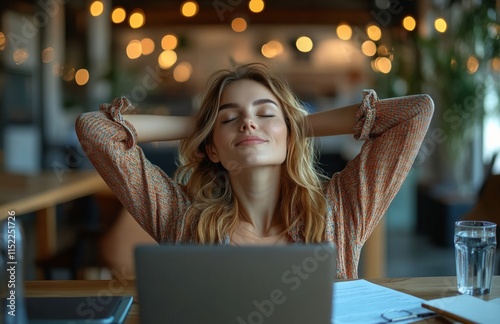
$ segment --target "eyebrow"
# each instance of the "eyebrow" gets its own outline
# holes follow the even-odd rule
[[[263,99],[258,99],[254,101],[253,101],[252,105],[255,106],[262,105],[268,103],[275,105],[277,107],[279,107],[277,103],[274,101],[270,99],[266,98],[261,98]],[[219,107],[219,111],[224,109],[235,108],[239,108],[240,106],[239,104],[235,103],[228,103],[224,104]]]

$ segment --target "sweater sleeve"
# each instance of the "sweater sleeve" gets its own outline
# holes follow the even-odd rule
[[[434,107],[432,99],[427,95],[417,95],[379,100],[374,90],[364,90],[363,99],[357,113],[357,123],[354,129],[356,139],[365,141],[359,154],[340,172],[335,174],[330,181],[327,191],[327,195],[334,219],[329,223],[333,225],[333,235],[351,240],[351,244],[362,246],[385,213],[391,202],[399,190],[412,166],[430,123]]]
[[[126,98],[116,98],[109,104],[102,104],[99,111],[84,113],[77,118],[75,127],[78,138],[84,151],[96,169],[123,205],[143,228],[159,243],[189,241],[189,237],[184,226],[184,214],[190,204],[190,200],[183,186],[177,183],[170,178],[159,168],[147,160],[142,150],[137,144],[137,135],[133,126],[122,118],[122,113],[132,106]]]

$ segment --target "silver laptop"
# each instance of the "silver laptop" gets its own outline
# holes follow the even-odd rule
[[[333,283],[336,271],[336,248],[331,245],[294,245],[274,247],[249,247],[165,245],[144,245],[136,248],[135,253],[136,275],[140,309],[141,323],[184,324],[218,324],[233,323],[240,324],[287,323],[332,323],[332,311]]]

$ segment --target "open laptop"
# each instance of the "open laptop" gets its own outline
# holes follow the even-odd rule
[[[333,283],[336,271],[336,250],[334,245],[296,245],[267,247],[257,246],[235,247],[222,246],[144,245],[136,248],[135,253],[136,275],[140,309],[141,322],[150,324],[159,323],[192,324],[196,323],[217,324],[233,323],[240,324],[273,323],[332,323],[332,311]]]

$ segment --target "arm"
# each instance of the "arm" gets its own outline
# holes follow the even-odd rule
[[[133,125],[137,133],[137,139],[139,142],[162,141],[169,141],[182,139],[190,135],[195,125],[195,117],[189,116],[168,116],[146,115],[123,115],[124,119]]]
[[[137,145],[137,135],[133,125],[126,120],[120,113],[130,104],[126,98],[117,98],[110,104],[103,104],[100,111],[84,113],[78,117],[75,127],[80,144],[91,162],[107,184],[123,205],[143,228],[154,238],[159,242],[177,242],[189,240],[189,231],[184,228],[183,216],[190,204],[190,199],[183,187],[171,179],[159,168],[148,161],[144,155],[141,148]]]
[[[430,123],[434,107],[432,99],[426,95],[417,95],[379,100],[374,91],[364,92],[363,101],[356,114],[355,138],[364,141],[361,151],[353,160],[349,162],[345,169],[333,176],[327,189],[327,198],[334,209],[333,213],[337,224],[343,223],[342,228],[337,228],[338,235],[344,235],[348,233],[349,237],[358,244],[363,244],[385,213],[389,205],[399,190],[412,166]]]
[[[333,109],[322,112],[311,114],[306,116],[306,119],[309,124],[309,128],[311,133],[310,136],[320,137],[321,136],[328,136],[346,134],[354,134],[354,127],[356,123],[356,113],[360,104],[356,104],[336,109]]]

